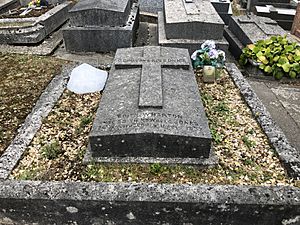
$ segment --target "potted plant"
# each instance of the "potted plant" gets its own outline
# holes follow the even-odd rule
[[[214,82],[216,76],[217,77],[218,77],[224,66],[225,62],[225,52],[221,50],[217,50],[216,47],[215,42],[211,40],[207,40],[201,45],[201,49],[197,50],[193,53],[191,57],[193,66],[194,69],[201,68],[203,69],[203,81],[206,82]]]

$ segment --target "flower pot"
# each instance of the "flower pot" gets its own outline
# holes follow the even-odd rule
[[[216,70],[214,66],[209,65],[205,65],[203,68],[203,81],[206,83],[213,83],[215,80],[215,72]]]

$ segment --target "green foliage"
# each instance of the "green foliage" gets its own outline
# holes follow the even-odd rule
[[[58,141],[54,141],[49,144],[45,145],[41,148],[41,152],[43,156],[44,157],[50,160],[53,159],[57,158],[62,152],[62,150],[60,146]]]
[[[163,167],[162,165],[158,163],[153,163],[155,164],[151,164],[150,167],[150,173],[155,174],[153,175],[157,175],[163,172]]]
[[[281,79],[284,75],[291,78],[296,78],[300,76],[300,45],[295,42],[291,42],[287,40],[286,36],[274,36],[269,39],[265,40],[260,40],[254,44],[251,44],[244,48],[239,61],[240,65],[245,65],[251,60],[255,62],[259,63],[259,68],[264,71],[266,75],[272,76],[277,79]]]
[[[245,145],[249,148],[256,146],[256,143],[254,141],[250,140],[248,136],[243,136],[242,139]]]

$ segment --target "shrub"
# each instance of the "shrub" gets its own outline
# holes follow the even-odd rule
[[[295,78],[300,76],[300,46],[298,43],[287,40],[286,36],[274,36],[266,40],[260,40],[254,44],[247,45],[243,50],[239,60],[240,64],[245,65],[251,60],[258,63],[261,70],[263,70],[266,75],[272,76],[276,79],[280,79],[284,76]]]

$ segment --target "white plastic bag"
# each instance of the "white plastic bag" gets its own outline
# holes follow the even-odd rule
[[[78,94],[82,94],[95,92],[103,90],[104,87],[107,79],[108,74],[106,71],[98,69],[88,64],[84,63],[77,67],[72,70],[69,81],[67,85],[67,88],[71,91]]]

